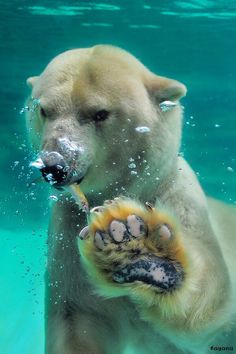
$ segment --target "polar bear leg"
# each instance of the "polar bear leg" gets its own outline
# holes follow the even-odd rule
[[[60,313],[52,315],[54,317],[49,318],[47,326],[46,347],[45,354],[107,354],[107,352],[101,340],[97,338],[98,336],[91,320],[92,316],[78,315],[76,319],[65,319]]]

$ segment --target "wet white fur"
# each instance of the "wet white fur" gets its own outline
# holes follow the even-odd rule
[[[142,320],[138,310],[129,298],[104,299],[94,294],[94,290],[81,266],[76,245],[76,238],[84,223],[84,219],[74,202],[65,198],[58,201],[52,213],[48,244],[47,337],[47,354],[143,354],[182,353],[206,354],[210,345],[234,345],[235,330],[224,337],[224,331],[229,329],[235,317],[236,290],[235,281],[236,218],[234,209],[214,200],[207,199],[192,170],[183,158],[177,157],[181,136],[181,109],[179,105],[170,111],[160,112],[158,104],[164,100],[176,100],[185,94],[184,85],[156,76],[125,51],[110,46],[97,46],[92,48],[69,51],[55,58],[40,76],[29,79],[33,97],[39,98],[42,105],[47,108],[57,108],[57,118],[43,121],[37,112],[29,112],[27,121],[32,143],[37,152],[43,147],[50,149],[55,139],[69,136],[71,141],[87,152],[78,167],[80,173],[88,172],[80,187],[88,197],[91,206],[101,205],[103,201],[123,193],[134,196],[143,202],[156,200],[156,204],[174,215],[181,227],[185,247],[192,264],[189,284],[176,300],[179,305],[169,313],[157,312],[158,326]],[[89,117],[89,112],[106,107],[111,113],[110,118],[103,122],[103,128],[98,133],[93,124],[82,124],[82,119]],[[132,174],[129,166],[130,157],[135,161],[137,174]],[[134,129],[138,126],[144,126],[151,130],[141,134]]]

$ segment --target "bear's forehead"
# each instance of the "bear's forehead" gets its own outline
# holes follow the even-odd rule
[[[87,48],[70,50],[60,54],[53,59],[47,66],[46,70],[53,70],[64,67],[68,73],[71,67],[72,72],[74,72],[79,68],[93,68],[97,71],[102,69],[100,68],[105,68],[105,70],[110,70],[113,68],[126,70],[135,72],[137,76],[138,72],[148,71],[146,67],[136,58],[129,53],[125,51],[114,47],[103,45]]]
[[[58,85],[73,81],[73,84],[77,84],[81,88],[87,86],[91,87],[103,85],[113,85],[113,89],[115,89],[114,82],[123,84],[127,84],[127,78],[131,77],[140,79],[142,75],[146,72],[146,69],[137,59],[126,52],[109,46],[98,46],[93,48],[72,50],[63,53],[59,55],[50,62],[44,71],[41,76],[42,80],[46,80]]]
[[[40,76],[33,90],[33,96],[41,99],[42,104],[50,107],[56,107],[60,110],[73,110],[82,107],[83,109],[96,107],[123,106],[132,107],[132,101],[146,100],[146,92],[142,78],[146,71],[144,66],[135,58],[125,52],[115,51],[105,48],[98,47],[98,50],[87,49],[64,52],[52,60]]]
[[[61,105],[65,101],[67,106],[69,102],[78,105],[81,101],[85,105],[91,106],[96,104],[101,105],[105,104],[107,100],[111,104],[120,101],[121,97],[137,97],[142,95],[143,87],[142,82],[133,73],[128,71],[128,67],[119,64],[113,65],[103,62],[98,63],[93,60],[88,60],[83,62],[78,62],[76,66],[76,61],[70,62],[65,61],[54,67],[51,65],[41,74],[35,93],[35,97],[41,98],[45,101],[51,100],[52,104],[55,97],[58,106],[58,99],[61,99]]]

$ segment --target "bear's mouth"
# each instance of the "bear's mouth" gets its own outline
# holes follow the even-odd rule
[[[45,181],[55,188],[60,189],[65,186],[75,183],[76,184],[80,184],[84,178],[87,171],[83,168],[84,171],[77,171],[74,165],[71,166],[67,163],[65,163],[65,159],[61,155],[56,152],[51,153],[46,156],[51,158],[46,161],[40,157],[35,161],[30,164],[30,166],[38,169],[42,175]]]
[[[83,180],[85,177],[85,175],[76,178],[73,171],[72,171],[69,173],[61,173],[56,170],[53,174],[50,170],[50,174],[46,169],[40,171],[45,181],[51,184],[52,186],[53,187],[57,189],[63,189],[63,187],[65,187],[71,184],[75,184],[79,185]]]

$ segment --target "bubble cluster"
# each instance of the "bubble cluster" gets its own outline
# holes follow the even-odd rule
[[[19,113],[22,114],[24,114],[26,112],[35,112],[35,111],[38,107],[40,104],[40,99],[36,98],[31,97],[33,98],[31,98],[32,104],[30,106],[26,105],[22,108],[21,109]]]

